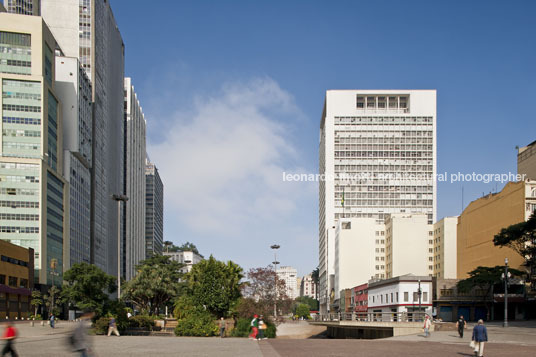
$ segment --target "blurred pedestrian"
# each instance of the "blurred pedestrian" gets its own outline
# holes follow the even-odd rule
[[[250,323],[252,331],[252,332],[249,336],[250,339],[256,339],[258,332],[258,316],[256,313]]]
[[[51,314],[50,317],[50,324],[51,328],[55,328],[55,318],[54,314]]]
[[[225,334],[225,330],[226,324],[224,318],[225,317],[221,317],[219,324],[220,330],[220,337],[223,338]]]
[[[482,319],[481,319],[477,321],[479,322],[478,323],[473,329],[472,340],[474,343],[474,355],[477,356],[483,356],[484,347],[484,343],[488,341],[487,330]]]
[[[15,340],[17,336],[17,332],[15,328],[8,319],[4,324],[5,326],[4,335],[3,333],[2,339],[6,341],[3,349],[2,350],[2,356],[4,356],[8,353],[10,352],[12,357],[16,357],[18,356],[14,348],[14,340]]]
[[[111,317],[109,321],[109,324],[107,336],[109,337],[113,333],[119,337],[120,335],[118,331],[116,321],[114,317]]]
[[[460,316],[456,324],[456,325],[460,338],[463,338],[464,330],[466,327],[466,322],[462,314]]]
[[[425,337],[429,337],[430,335],[431,322],[429,316],[427,315],[426,314],[423,329],[424,329]]]
[[[258,323],[259,324],[258,331],[258,338],[256,339],[261,340],[266,339],[264,333],[267,327],[266,323],[264,322],[263,315],[260,315],[260,317]]]
[[[91,326],[91,319],[94,317],[94,313],[90,311],[86,311],[80,318],[80,321],[75,328],[72,333],[69,339],[71,345],[74,351],[80,353],[80,357],[89,357],[91,351],[89,342],[88,337],[89,330]]]

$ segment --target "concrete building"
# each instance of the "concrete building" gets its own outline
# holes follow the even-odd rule
[[[354,307],[354,311],[358,313],[367,313],[368,311],[368,283],[367,283],[359,285],[353,288],[353,299],[352,303]]]
[[[29,15],[40,16],[40,4],[41,0],[6,0],[4,1],[7,12],[17,14]]]
[[[69,57],[77,57],[92,83],[93,116],[91,184],[91,262],[109,274],[116,276],[118,268],[117,255],[117,232],[119,221],[116,202],[111,198],[113,194],[123,193],[124,113],[124,45],[110,6],[110,2],[105,0],[41,0],[41,13],[65,55]]]
[[[56,56],[56,90],[61,100],[61,109],[63,120],[64,164],[64,176],[69,185],[69,223],[70,256],[68,262],[69,266],[82,262],[91,263],[91,239],[90,235],[91,213],[91,181],[92,147],[92,108],[91,95],[92,91],[89,79],[76,57],[66,57]]]
[[[317,298],[317,288],[316,284],[313,280],[311,274],[309,274],[304,276],[301,280],[300,285],[300,292],[299,296],[306,296],[315,299]]]
[[[432,262],[433,256],[433,227],[429,222],[426,214],[400,214],[393,214],[385,220],[385,226],[386,237],[385,258],[386,262],[385,269],[386,278],[391,278],[408,274],[413,274],[423,276],[433,275],[433,266]]]
[[[157,167],[147,159],[145,168],[146,182],[145,218],[145,243],[146,259],[154,255],[161,255],[163,250],[163,221],[164,187],[159,175]]]
[[[385,280],[373,281],[368,284],[368,312],[373,313],[377,312],[379,313],[402,312],[411,313],[420,311],[432,315],[432,298],[433,300],[432,278],[428,276],[417,276],[409,274],[390,278]],[[419,302],[419,287],[421,293]]]
[[[457,276],[456,270],[457,266],[457,251],[456,247],[457,241],[457,232],[458,216],[454,217],[446,217],[434,224],[433,229],[434,233],[433,238],[433,276],[437,278],[448,279],[455,279]]]
[[[487,195],[472,202],[467,206],[459,217],[457,228],[457,278],[462,279],[468,277],[468,273],[479,266],[486,266],[491,267],[504,264],[504,259],[509,258],[509,266],[522,270],[526,269],[521,265],[525,262],[520,255],[510,248],[494,246],[493,241],[494,236],[499,233],[501,229],[527,220],[536,209],[536,181],[508,182],[500,192]]]
[[[288,266],[281,266],[276,271],[279,279],[285,281],[285,292],[288,298],[294,299],[299,296],[297,286],[297,271],[295,268]]]
[[[340,291],[354,287],[367,281],[372,278],[385,278],[385,226],[376,222],[374,218],[340,218],[336,224],[335,235],[335,257],[334,284],[333,288],[334,296],[334,302],[340,299]]]
[[[31,295],[34,285],[34,250],[31,248],[25,248],[0,240],[0,320],[15,319],[28,318],[30,314],[34,314],[30,310]]]
[[[56,40],[41,17],[0,13],[0,44],[4,49],[0,54],[0,68],[2,132],[0,151],[0,239],[34,250],[35,279],[39,284],[61,284],[64,269],[68,264],[69,241],[67,233],[69,229],[68,213],[67,184],[63,178],[63,145],[61,109],[55,86],[55,58]]]
[[[436,116],[436,90],[329,90],[326,95],[320,128],[319,163],[320,174],[326,179],[319,182],[319,254],[320,304],[322,313],[327,312],[330,292],[333,287],[331,283],[335,268],[333,264],[335,245],[332,228],[338,218],[372,218],[381,224],[390,213],[425,213],[429,224],[435,222],[436,202]]]
[[[535,141],[524,147],[518,149],[517,162],[517,173],[521,175],[526,175],[524,179],[536,180],[536,141]]]
[[[124,82],[125,104],[125,129],[126,135],[124,159],[125,163],[124,170],[124,193],[129,199],[125,207],[125,226],[122,232],[122,274],[128,281],[135,276],[135,266],[142,260],[146,259],[146,231],[145,227],[146,199],[146,174],[145,170],[146,156],[146,123],[144,115],[130,78],[125,78]]]
[[[169,256],[171,260],[178,262],[185,265],[181,270],[181,272],[186,273],[190,272],[193,266],[203,260],[203,256],[192,251],[179,251],[177,252],[163,252],[163,256]]]

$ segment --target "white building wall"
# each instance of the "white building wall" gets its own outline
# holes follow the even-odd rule
[[[184,273],[187,273],[191,271],[193,266],[203,260],[202,256],[192,251],[181,251],[177,252],[163,252],[163,256],[170,256],[170,259],[185,265],[181,271]]]
[[[434,276],[438,278],[451,279],[456,279],[457,275],[457,230],[458,216],[454,217],[447,217],[434,224],[434,245],[433,250]]]
[[[303,277],[300,282],[300,296],[305,296],[316,299],[317,298],[316,293],[317,286],[316,285],[313,281],[311,274],[308,274]]]
[[[421,311],[432,314],[432,282],[430,277],[411,276],[402,276],[386,281],[381,281],[381,285],[375,287],[373,282],[369,287],[368,292],[368,312],[407,312],[418,311],[419,303],[418,295],[419,283],[419,278],[421,279],[420,286],[422,294],[421,297]]]
[[[297,289],[297,270],[294,268],[288,266],[284,266],[277,269],[278,278],[285,281],[286,294],[290,299],[294,299],[299,296]]]

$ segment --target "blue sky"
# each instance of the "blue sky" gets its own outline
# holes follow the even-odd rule
[[[165,184],[165,239],[177,242],[193,241],[205,255],[213,254],[220,259],[231,259],[246,268],[268,265],[273,259],[269,244],[280,243],[278,259],[282,264],[296,266],[301,276],[316,267],[318,259],[318,190],[315,184],[282,183],[280,172],[318,172],[319,121],[326,89],[438,89],[438,172],[493,173],[516,172],[516,145],[524,146],[536,139],[536,122],[533,108],[536,96],[536,25],[533,20],[535,1],[225,1],[114,1],[112,7],[126,46],[126,75],[131,76],[147,119],[149,156],[158,165]],[[438,218],[460,214],[461,206],[461,184],[440,183],[438,187]],[[503,185],[464,183],[465,204]]]

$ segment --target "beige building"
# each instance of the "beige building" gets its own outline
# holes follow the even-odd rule
[[[63,178],[63,147],[61,105],[55,86],[55,53],[59,50],[52,34],[41,17],[0,13],[0,45],[3,49],[0,53],[0,113],[2,117],[2,134],[0,142],[0,239],[34,250],[35,280],[41,284],[61,284],[63,271],[68,265],[69,252],[68,191],[68,184]]]
[[[433,226],[428,223],[428,218],[426,214],[408,214],[401,213],[397,214],[393,214],[385,220],[386,244],[385,252],[386,268],[385,273],[387,279],[408,274],[424,276],[431,276],[433,273],[433,265],[430,258],[433,258]]]
[[[504,265],[504,259],[508,257],[510,266],[514,268],[523,269],[522,265],[524,261],[521,256],[511,249],[506,247],[502,248],[494,246],[493,241],[494,236],[503,228],[527,220],[536,209],[536,181],[509,182],[499,193],[487,195],[470,203],[459,217],[457,229],[457,278],[466,278],[469,272],[480,266],[489,266]]]
[[[518,174],[526,175],[525,179],[536,180],[536,140],[530,144],[524,147],[518,149],[517,162],[517,166]]]
[[[457,263],[457,251],[456,247],[457,241],[457,230],[458,216],[454,217],[446,217],[434,224],[433,243],[433,256],[431,262],[433,262],[433,276],[438,278],[449,279],[455,279],[457,275],[456,273]]]

